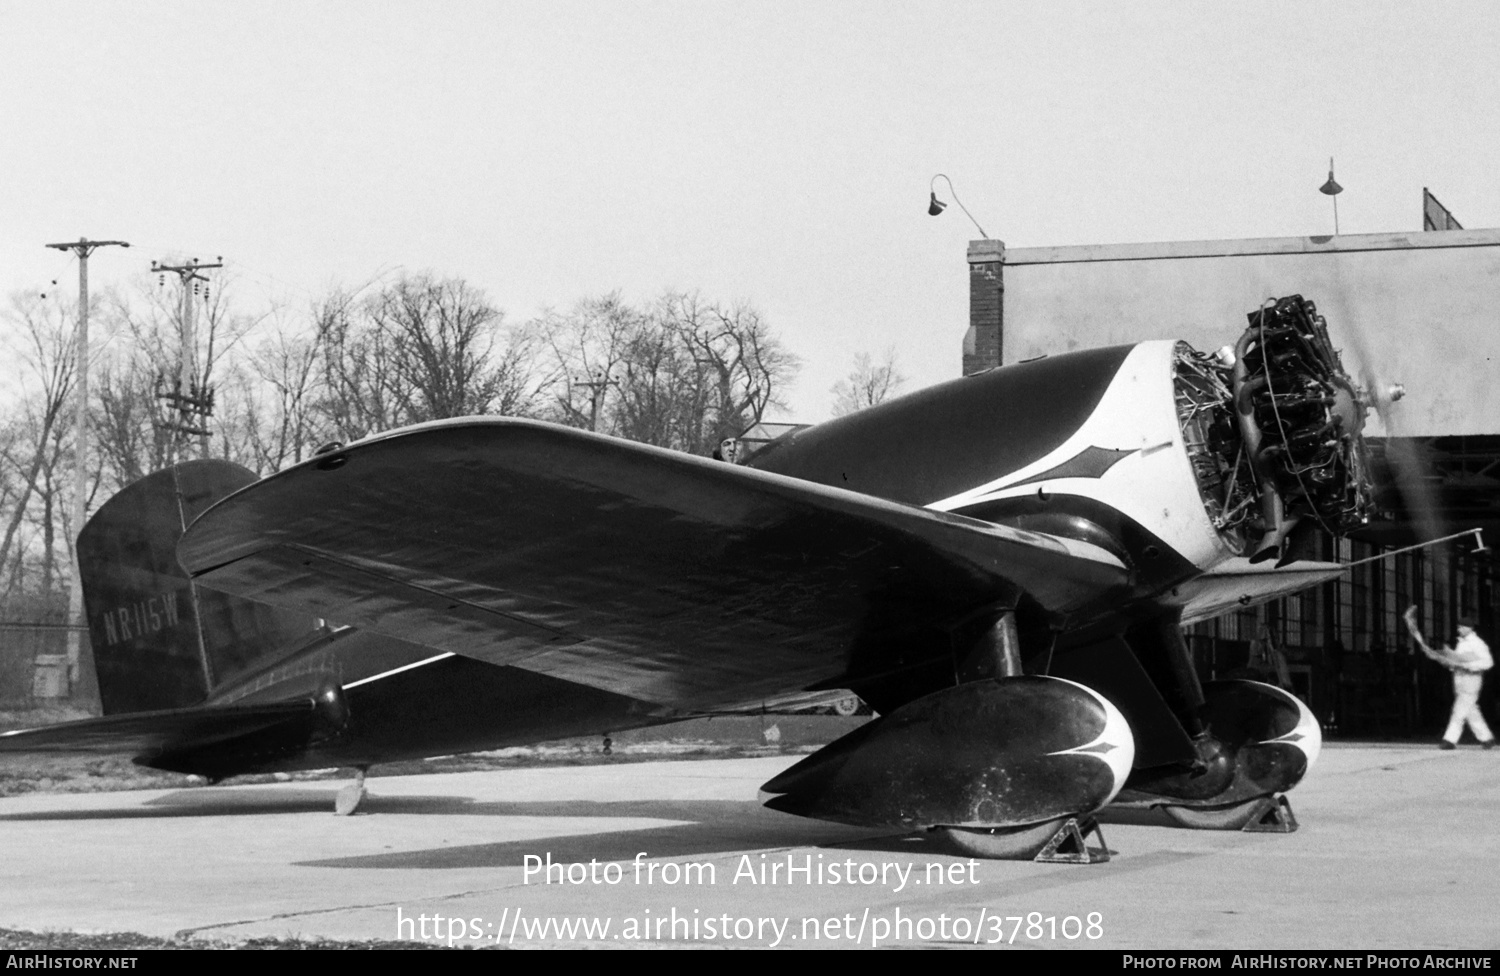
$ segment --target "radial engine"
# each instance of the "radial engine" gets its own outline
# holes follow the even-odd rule
[[[1348,374],[1330,342],[1325,321],[1312,302],[1296,295],[1271,302],[1249,314],[1249,325],[1234,345],[1208,355],[1180,345],[1177,360],[1177,406],[1188,453],[1214,524],[1233,551],[1248,554],[1252,563],[1276,558],[1280,565],[1298,556],[1297,542],[1317,527],[1338,536],[1368,521],[1372,500],[1367,452],[1361,435],[1371,398]]]

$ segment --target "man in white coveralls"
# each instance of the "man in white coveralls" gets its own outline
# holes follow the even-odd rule
[[[1408,607],[1403,617],[1413,638],[1424,654],[1448,668],[1453,674],[1455,696],[1450,721],[1439,747],[1446,749],[1455,749],[1466,721],[1485,750],[1494,747],[1494,737],[1483,716],[1478,703],[1485,672],[1494,665],[1489,647],[1474,631],[1475,619],[1462,615],[1457,622],[1457,640],[1454,646],[1435,650],[1426,643],[1416,624],[1416,606]]]

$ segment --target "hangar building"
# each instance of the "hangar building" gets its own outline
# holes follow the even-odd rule
[[[1402,384],[1407,396],[1367,423],[1381,514],[1351,540],[1325,540],[1324,559],[1353,564],[1344,578],[1261,607],[1246,609],[1188,628],[1199,669],[1205,679],[1245,673],[1269,641],[1285,658],[1283,676],[1319,715],[1330,735],[1435,739],[1446,721],[1452,693],[1448,673],[1412,649],[1399,614],[1414,603],[1427,637],[1451,643],[1457,616],[1473,612],[1488,643],[1500,647],[1496,563],[1470,536],[1443,545],[1396,552],[1440,535],[1480,528],[1485,541],[1500,544],[1500,388],[1491,381],[1500,351],[1500,229],[1452,229],[1411,233],[1010,249],[996,239],[969,243],[970,320],[963,351],[964,374],[1074,349],[1166,338],[1186,340],[1201,350],[1214,350],[1237,339],[1252,312],[1266,300],[1299,293],[1316,303],[1350,374],[1370,384]],[[1490,680],[1481,706],[1495,717],[1496,681]],[[1459,227],[1449,216],[1437,226]]]

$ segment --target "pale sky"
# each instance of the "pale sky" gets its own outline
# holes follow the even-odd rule
[[[354,284],[397,268],[468,278],[516,321],[615,289],[640,302],[670,287],[754,302],[805,364],[785,419],[821,421],[855,352],[894,347],[909,390],[958,375],[968,305],[967,242],[979,234],[956,206],[937,219],[925,214],[930,177],[942,171],[988,234],[1013,247],[1331,233],[1330,201],[1316,192],[1335,156],[1342,233],[1421,229],[1421,188],[1428,185],[1468,228],[1500,226],[1500,3],[876,2],[213,2],[0,2],[0,293],[77,284],[74,260],[42,245],[81,237],[130,240],[132,250],[102,249],[89,264],[95,288],[125,283],[160,258],[223,256],[242,308],[271,297],[300,306],[334,282]]]

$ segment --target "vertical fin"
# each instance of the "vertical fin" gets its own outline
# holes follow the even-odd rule
[[[86,610],[104,715],[187,706],[204,700],[213,689],[296,648],[316,626],[311,617],[194,587],[176,560],[176,548],[186,526],[216,501],[257,480],[250,470],[223,460],[188,461],[148,476],[116,494],[90,519],[79,538],[79,551]]]

